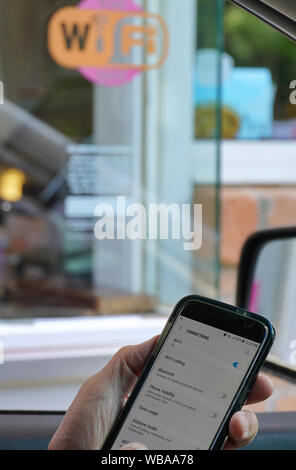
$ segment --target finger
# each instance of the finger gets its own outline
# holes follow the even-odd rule
[[[121,448],[120,450],[125,451],[131,451],[144,450],[148,450],[148,449],[144,444],[138,443],[129,443]]]
[[[255,437],[257,433],[259,428],[258,421],[256,415],[252,412],[247,410],[235,413],[230,422],[229,429],[229,437],[224,447],[225,450],[231,450],[239,448],[244,447],[250,444]]]
[[[267,376],[260,374],[259,374],[254,385],[247,402],[247,406],[248,405],[264,401],[265,400],[271,396],[273,392],[273,382]]]

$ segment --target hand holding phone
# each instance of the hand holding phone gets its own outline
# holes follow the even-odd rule
[[[169,449],[189,450],[198,449],[220,449],[227,438],[229,422],[233,414],[243,406],[261,367],[272,345],[275,334],[273,326],[264,318],[225,304],[196,296],[190,296],[180,301],[174,310],[149,360],[124,409],[104,444],[104,449],[118,449],[129,442],[143,442],[150,450]]]

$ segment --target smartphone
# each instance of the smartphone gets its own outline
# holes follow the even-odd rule
[[[106,440],[104,450],[116,450],[131,442],[139,442],[145,444],[149,450],[214,450],[222,448],[227,438],[230,419],[234,413],[242,408],[246,401],[260,369],[270,350],[275,337],[275,331],[273,325],[263,317],[223,303],[197,296],[190,296],[183,299],[177,304],[168,321],[142,374],[134,388],[123,410]]]

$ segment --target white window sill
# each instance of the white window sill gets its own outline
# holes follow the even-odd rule
[[[30,410],[63,411],[67,409],[74,398],[81,385],[90,377],[100,371],[116,351],[127,344],[138,344],[160,333],[166,322],[168,316],[151,314],[144,316],[137,315],[108,317],[89,317],[66,319],[42,319],[8,322],[0,321],[0,339],[4,345],[4,364],[0,366],[1,377],[0,400],[0,410]]]
[[[4,348],[4,363],[1,367],[1,381],[20,381],[21,377],[12,373],[12,369],[19,368],[26,372],[20,375],[26,377],[26,381],[42,379],[55,380],[61,378],[52,368],[42,371],[43,364],[71,363],[75,363],[75,369],[71,372],[65,368],[62,376],[65,380],[80,376],[85,376],[85,368],[80,369],[79,365],[83,359],[88,360],[92,358],[107,358],[113,355],[118,349],[127,344],[135,344],[140,343],[161,332],[167,319],[166,316],[152,314],[144,316],[136,315],[101,317],[85,317],[66,319],[41,319],[22,321],[0,322],[0,338]],[[28,366],[34,363],[34,367]],[[36,372],[40,368],[40,373]]]

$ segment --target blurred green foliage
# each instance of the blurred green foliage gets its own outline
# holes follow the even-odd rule
[[[225,10],[225,51],[234,58],[236,66],[247,67],[266,67],[271,71],[276,89],[275,112],[275,119],[288,119],[296,116],[296,107],[291,105],[289,101],[290,90],[289,87],[291,81],[296,79],[296,45],[291,41],[280,33],[249,14],[242,9],[231,4],[227,4]]]

